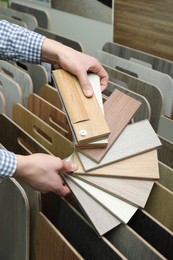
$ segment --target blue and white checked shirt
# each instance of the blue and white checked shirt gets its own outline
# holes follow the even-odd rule
[[[43,42],[45,37],[32,31],[26,29],[14,24],[8,22],[1,19],[0,24],[0,59],[4,60],[21,61],[32,63],[41,63],[41,50]],[[15,154],[4,150],[0,149],[0,180],[7,177],[11,177],[15,171],[17,166],[17,160]]]

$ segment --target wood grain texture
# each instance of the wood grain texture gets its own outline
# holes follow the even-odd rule
[[[6,104],[4,96],[2,92],[0,92],[0,114],[5,113],[5,110]]]
[[[0,236],[1,240],[0,247],[0,259],[18,260],[22,260],[24,259],[29,260],[29,249],[30,245],[29,241],[30,229],[30,221],[29,219],[30,211],[28,199],[24,190],[21,186],[14,178],[9,178],[0,183],[0,219],[1,217],[0,226],[0,231],[1,229]]]
[[[171,61],[173,57],[172,52],[172,41],[173,43],[172,32],[173,28],[172,21],[172,15],[173,9],[171,0],[152,2],[152,3],[146,0],[142,0],[139,5],[136,0],[131,0],[127,2],[120,0],[116,0],[114,7],[114,42],[120,43],[139,50],[164,58]]]
[[[18,103],[22,104],[22,93],[20,87],[16,82],[12,80],[4,74],[0,73],[0,90],[2,93],[5,99],[6,105],[6,113],[11,119],[12,117],[12,112],[14,104]]]
[[[130,179],[121,178],[123,179],[117,178],[94,176],[88,176],[78,175],[74,177],[76,177],[83,181],[88,183],[89,184],[101,189],[104,191],[109,193],[135,206],[144,208],[154,183],[154,181]]]
[[[60,93],[62,99],[64,104],[67,111],[67,116],[69,117],[71,126],[72,126],[72,130],[75,136],[77,143],[88,143],[92,141],[95,141],[104,137],[108,137],[110,131],[105,120],[102,112],[94,94],[91,98],[86,98],[82,92],[81,87],[76,77],[69,73],[62,70],[55,70],[53,72],[55,83],[57,84],[57,88]],[[83,136],[79,133],[84,130],[88,133]],[[68,91],[66,91],[67,85],[68,87]]]
[[[159,138],[162,144],[161,148],[159,149],[158,150],[158,157],[159,161],[163,162],[163,163],[172,168],[173,168],[173,142],[169,141],[166,139],[158,135]]]
[[[117,219],[108,211],[101,205],[91,197],[76,184],[67,176],[65,179],[66,182],[72,192],[80,205],[96,230],[97,232],[100,236],[104,235],[104,234],[120,224],[120,221]]]
[[[22,101],[25,107],[27,106],[28,95],[29,96],[32,92],[33,94],[33,85],[31,77],[24,71],[23,71],[16,66],[6,61],[1,60],[0,63],[0,72],[9,77],[17,83],[18,83],[21,89],[22,93]]]
[[[36,94],[34,93],[28,97],[28,103],[27,108],[33,113],[45,122],[52,127],[57,131],[66,137],[70,140],[72,140],[72,135],[67,119],[66,114],[61,110],[57,108],[50,103],[45,100]]]
[[[119,251],[128,259],[156,259],[154,260],[160,259],[164,259],[164,257],[155,249],[148,243],[130,227],[126,225],[122,224],[117,227],[111,231],[106,234],[105,236],[112,244],[116,246]]]
[[[85,170],[85,171],[89,171],[95,169],[97,169],[115,162],[118,161],[137,155],[148,151],[153,150],[161,146],[161,143],[156,133],[155,133],[148,120],[144,120],[142,121],[128,125],[124,130],[108,152],[105,156],[101,161],[100,163],[96,163],[82,154],[78,152],[77,153],[82,163]]]
[[[147,119],[150,121],[151,117],[151,108],[149,103],[147,99],[143,96],[130,90],[126,87],[121,86],[115,83],[109,81],[108,83],[108,87],[107,88],[103,93],[107,97],[109,97],[115,89],[117,89],[125,94],[126,94],[133,98],[137,100],[142,104],[138,110],[135,114],[133,118],[134,122],[137,122],[142,120]]]
[[[40,212],[38,218],[38,225],[37,246],[37,254],[36,259],[39,260],[43,260],[52,259],[50,260],[62,259],[66,260],[70,259],[72,260],[83,259],[83,258],[71,245],[52,223],[48,220],[44,214]]]
[[[140,107],[141,103],[116,89],[106,101],[104,104],[104,108],[105,118],[111,133],[110,134],[108,140],[108,144],[106,148],[90,149],[88,149],[80,150],[81,154],[82,153],[93,160],[99,163],[109,150],[113,144],[125,128],[132,118],[138,109]]]
[[[144,154],[137,155],[127,159],[104,166],[101,167],[97,169],[86,171],[85,171],[81,162],[79,158],[76,153],[73,153],[73,160],[78,166],[78,170],[74,173],[84,176],[97,176],[114,177],[118,178],[119,177],[123,178],[148,179],[150,180],[155,179],[159,179],[158,159],[157,154],[157,150],[153,150],[153,151],[142,153]]]
[[[144,62],[144,63],[149,65],[152,69],[165,73],[169,75],[173,78],[173,64],[172,60],[169,60],[164,58],[160,56],[160,52],[158,57],[150,53],[142,51],[137,48],[128,47],[128,46],[114,42],[107,42],[103,45],[102,50],[109,53],[123,58],[128,60],[132,60],[132,58],[134,62]]]
[[[111,81],[115,80],[119,80],[120,84],[127,84],[128,89],[129,89],[139,94],[144,96],[148,101],[150,105],[151,111],[151,115],[150,122],[155,131],[157,132],[159,123],[160,117],[163,111],[163,101],[164,103],[163,96],[161,90],[157,87],[144,81],[122,72],[105,65],[104,67],[108,73],[109,75],[109,80]],[[109,87],[108,85],[108,89],[109,91]]]
[[[139,79],[140,79],[156,86],[160,89],[163,95],[164,99],[163,114],[169,117],[172,117],[173,107],[173,79],[168,75],[155,70],[152,70],[142,65],[136,64],[136,63],[107,53],[99,50],[96,50],[93,55],[102,63],[109,66],[114,68],[118,68],[122,70],[126,70],[127,72],[131,72],[136,73]]]
[[[173,130],[172,132],[173,126],[173,120],[169,118],[162,115],[160,118],[158,130],[158,135],[168,140],[169,141],[173,142]]]
[[[173,253],[172,249],[173,245],[173,233],[166,229],[162,224],[157,221],[144,210],[138,210],[127,224],[136,232],[161,254],[167,259],[171,259],[173,257]]]
[[[40,90],[39,95],[41,97],[53,105],[57,108],[62,110],[62,104],[58,93],[56,89],[50,85],[46,84],[47,85],[43,85]]]
[[[39,142],[47,149],[52,153],[57,156],[58,156],[63,159],[71,155],[73,151],[72,144],[69,140],[62,135],[56,131],[42,120],[38,117],[36,116],[24,107],[19,104],[16,104],[13,108],[13,120],[29,134],[35,139]]]
[[[136,211],[137,209],[138,208],[134,206],[129,204],[126,202],[115,197],[108,193],[89,184],[80,180],[80,179],[70,176],[69,175],[70,180],[71,180],[86,192],[94,199],[104,207],[120,221],[124,223],[127,223]]]
[[[159,169],[160,179],[157,181],[161,184],[168,189],[173,192],[173,169],[168,166],[165,164],[161,162],[159,162]]]
[[[173,223],[172,219],[173,209],[173,192],[172,192],[160,184],[159,183],[155,183],[153,187],[152,191],[146,205],[144,209],[147,212],[157,220],[160,222],[167,228],[171,231],[173,231]]]

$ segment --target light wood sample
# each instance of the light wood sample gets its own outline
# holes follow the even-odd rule
[[[153,150],[161,146],[161,143],[156,133],[155,133],[148,120],[144,120],[142,121],[128,125],[124,130],[116,141],[112,146],[103,159],[98,164],[84,155],[82,153],[78,152],[77,153],[82,163],[85,170],[86,171],[88,171],[102,167],[120,160],[128,158],[142,153],[147,152],[150,150]]]
[[[73,160],[76,164],[77,162],[78,168],[76,172],[75,170],[75,174],[77,174],[85,176],[98,176],[128,178],[143,179],[147,179],[151,180],[155,179],[159,179],[159,172],[158,163],[157,150],[151,150],[153,151],[146,152],[142,154],[134,156],[130,158],[119,161],[93,170],[85,171],[81,162],[77,154],[73,153],[72,161]]]
[[[81,154],[82,153],[93,160],[99,163],[109,150],[118,137],[132,118],[140,106],[141,104],[140,102],[134,99],[118,90],[114,90],[110,97],[105,101],[104,106],[105,119],[111,132],[108,139],[108,144],[106,148],[90,149],[88,149],[80,150]]]
[[[105,191],[125,201],[138,207],[144,207],[150,194],[152,188],[154,183],[154,181],[132,179],[118,178],[105,177],[97,176],[93,176],[75,175],[75,177],[79,178],[79,179]]]
[[[77,184],[81,188],[86,192],[112,214],[119,220],[124,223],[127,223],[136,211],[137,209],[138,208],[124,201],[119,199],[112,195],[107,193],[102,190],[95,187],[72,176],[69,176],[70,179]]]
[[[66,178],[65,176],[65,180],[67,184],[76,198],[78,202],[91,222],[94,227],[100,236],[101,236],[115,227],[120,224],[120,221],[117,219],[108,211],[101,205],[95,200],[91,197],[77,185],[67,176]]]
[[[38,228],[37,241],[36,260],[49,260],[47,259],[54,260],[60,259],[69,260],[82,260],[83,258],[68,241],[59,231],[49,220],[44,214],[40,212],[38,216]]]
[[[108,127],[103,114],[96,99],[95,94],[90,98],[85,97],[81,89],[79,82],[75,76],[61,69],[62,70],[54,70],[53,73],[54,79],[57,86],[57,90],[59,91],[69,118],[70,123],[76,139],[76,143],[88,143],[92,141],[95,141],[104,137],[108,137],[110,131]]]
[[[63,159],[71,155],[73,151],[72,144],[69,140],[55,130],[38,117],[36,116],[27,109],[21,105],[19,104],[15,104],[13,108],[13,120],[28,133],[39,142],[47,149],[52,153],[57,156],[58,156]]]

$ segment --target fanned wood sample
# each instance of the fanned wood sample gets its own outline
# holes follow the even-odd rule
[[[19,104],[15,104],[13,108],[13,120],[28,133],[39,142],[47,149],[52,153],[57,156],[58,156],[62,159],[63,159],[71,155],[73,151],[72,144],[69,140],[55,130],[38,117],[36,116],[27,109],[21,105]]]
[[[48,124],[48,125],[52,126],[55,130],[59,132],[70,140],[72,140],[72,135],[67,119],[66,114],[61,110],[57,108],[50,103],[45,100],[36,94],[34,93],[30,95],[28,99],[28,103],[27,108],[33,113]]]
[[[70,243],[65,238],[59,231],[48,219],[44,214],[40,212],[38,216],[38,229],[37,242],[36,259],[39,260],[49,260],[47,259],[54,260],[60,259],[69,260],[80,260],[84,259]]]
[[[109,193],[125,201],[138,207],[144,207],[146,203],[154,183],[154,181],[142,180],[119,178],[104,177],[96,176],[90,176],[78,175],[74,177],[76,177],[83,181],[88,183],[89,184],[101,189],[104,191]]]
[[[86,192],[112,214],[119,220],[124,223],[127,223],[136,211],[137,209],[138,208],[126,202],[115,197],[116,196],[111,195],[106,192],[102,191],[102,190],[95,187],[72,176],[69,176],[70,180],[71,180],[74,182],[81,188]]]
[[[148,151],[153,150],[161,146],[161,143],[156,133],[155,133],[148,120],[144,120],[142,121],[128,125],[124,130],[116,141],[112,146],[103,159],[98,164],[81,153],[77,152],[85,170],[86,171],[88,171],[102,167],[120,160],[128,158]]]
[[[104,108],[105,118],[109,128],[111,132],[108,139],[108,144],[106,148],[91,149],[87,149],[81,150],[79,151],[82,153],[93,160],[99,163],[111,147],[121,133],[132,118],[140,106],[141,104],[140,102],[134,99],[118,90],[115,90],[105,102],[104,104]]]
[[[104,116],[96,99],[95,94],[90,98],[85,97],[81,89],[79,82],[75,76],[61,69],[62,70],[57,70],[53,71],[54,80],[61,97],[65,106],[72,130],[74,134],[77,143],[88,143],[92,141],[95,141],[104,137],[108,137],[110,131],[105,120]]]
[[[78,168],[76,172],[75,170],[75,174],[77,174],[85,176],[96,176],[115,177],[143,179],[149,179],[151,180],[156,179],[154,180],[159,179],[158,159],[157,154],[157,150],[153,150],[139,155],[134,156],[130,158],[104,166],[94,170],[85,171],[80,160],[76,153],[73,153],[73,160],[76,164],[77,162]]]
[[[147,212],[171,231],[173,232],[173,218],[172,220],[173,212],[173,192],[172,192],[163,186],[159,183],[156,182],[153,187],[152,191],[144,209]]]
[[[91,222],[94,227],[100,236],[101,236],[115,227],[120,224],[120,221],[117,219],[108,211],[103,207],[95,200],[91,197],[77,185],[67,176],[68,177],[64,177],[67,184],[76,198],[78,202]]]

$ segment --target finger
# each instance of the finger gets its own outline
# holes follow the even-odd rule
[[[78,76],[79,81],[83,92],[86,97],[92,97],[93,95],[93,89],[91,84],[88,78],[88,76],[86,72],[81,73],[80,71],[80,74]]]
[[[71,192],[67,185],[63,185],[60,190],[58,189],[55,193],[60,196],[63,197],[67,195]]]
[[[75,172],[76,171],[78,167],[77,164],[74,163],[69,161],[64,160],[63,163],[62,169],[61,170],[66,173]]]

